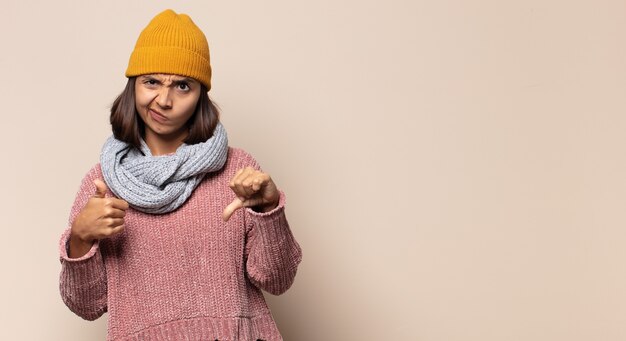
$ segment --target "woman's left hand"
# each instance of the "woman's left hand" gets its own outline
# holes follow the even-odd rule
[[[236,210],[245,207],[249,207],[258,212],[268,212],[277,207],[280,196],[278,189],[269,175],[250,167],[246,167],[238,171],[232,179],[229,186],[237,196],[223,211],[223,217],[224,221],[228,220]]]

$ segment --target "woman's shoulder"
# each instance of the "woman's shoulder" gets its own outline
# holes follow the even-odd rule
[[[86,173],[83,179],[83,181],[93,181],[93,180],[98,178],[102,179],[102,172],[101,167],[99,162],[95,164],[86,172]]]
[[[94,180],[99,179],[104,181],[100,165],[100,163],[96,163],[85,173],[80,183],[79,189],[79,193],[88,193],[92,194],[95,189]]]
[[[229,158],[233,158],[237,159],[244,158],[252,158],[251,154],[241,148],[232,146],[228,146],[228,152]]]
[[[255,158],[248,152],[241,148],[229,146],[228,151],[228,164],[233,166],[237,168],[242,168],[248,166],[254,167],[258,167],[258,164]]]

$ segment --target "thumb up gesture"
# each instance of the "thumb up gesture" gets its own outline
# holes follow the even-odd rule
[[[94,193],[83,208],[76,217],[71,228],[71,238],[70,242],[78,240],[84,244],[90,244],[95,240],[111,237],[122,232],[124,228],[124,219],[125,213],[129,206],[127,202],[123,200],[111,197],[106,198],[106,193],[108,189],[105,183],[100,178],[93,181],[96,189]],[[69,248],[72,249],[72,243]]]
[[[277,207],[280,196],[278,189],[269,175],[250,167],[246,167],[238,171],[232,179],[229,186],[236,195],[236,198],[223,210],[223,220],[227,221],[236,210],[245,207],[249,207],[259,212],[268,212]]]

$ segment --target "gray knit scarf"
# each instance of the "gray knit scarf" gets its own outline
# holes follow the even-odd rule
[[[153,156],[145,141],[141,138],[141,150],[136,148],[111,136],[107,140],[102,149],[100,160],[104,180],[111,191],[118,197],[125,200],[134,208],[140,211],[153,214],[160,214],[173,211],[182,205],[190,196],[205,174],[220,170],[227,160],[228,144],[226,132],[222,124],[218,123],[211,138],[205,142],[192,145],[182,144],[173,155]]]

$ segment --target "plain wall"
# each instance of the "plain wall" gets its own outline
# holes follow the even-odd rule
[[[231,144],[250,151],[288,196],[287,213],[293,231],[305,252],[294,286],[279,298],[266,294],[285,340],[483,340],[626,340],[626,152],[626,1],[401,1],[287,1],[2,1],[0,18],[1,178],[2,263],[1,340],[104,340],[107,318],[86,323],[63,306],[58,289],[59,262],[57,245],[82,177],[98,159],[101,145],[110,133],[107,110],[125,83],[124,70],[138,34],[153,16],[167,7],[189,14],[209,39],[214,73],[211,96],[220,106]]]

